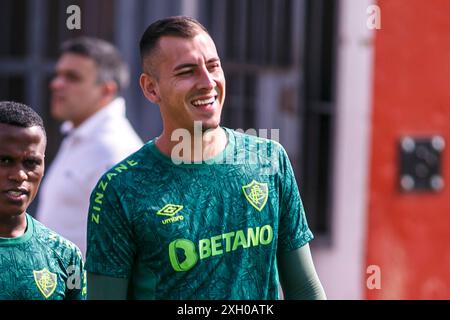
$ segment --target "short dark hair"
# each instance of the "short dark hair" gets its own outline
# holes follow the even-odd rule
[[[118,87],[118,92],[127,87],[129,83],[129,70],[127,64],[125,63],[116,47],[107,41],[101,39],[83,36],[77,38],[71,39],[64,42],[61,46],[61,54],[68,53],[73,53],[85,56],[94,60],[97,66],[98,76],[98,81],[102,82],[107,81],[114,81]]]
[[[200,30],[208,34],[209,34],[206,28],[194,18],[185,16],[171,16],[154,22],[146,29],[141,38],[140,43],[140,51],[141,63],[144,69],[144,59],[153,53],[158,44],[159,39],[164,36],[174,36],[184,38],[192,38],[197,35]]]
[[[42,119],[33,109],[26,105],[18,102],[10,101],[0,101],[0,123],[5,124],[26,128],[37,126],[41,128],[43,132],[46,138],[46,133],[43,121]]]

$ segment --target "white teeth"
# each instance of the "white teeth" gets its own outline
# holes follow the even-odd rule
[[[11,195],[15,197],[17,197],[23,194],[23,192],[19,191],[8,191],[8,194]]]
[[[191,103],[196,106],[197,106],[210,104],[214,102],[215,101],[215,97],[211,97],[211,98],[203,100],[196,100]]]

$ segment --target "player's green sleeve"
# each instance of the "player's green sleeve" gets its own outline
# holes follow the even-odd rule
[[[293,169],[285,149],[280,146],[280,172],[281,186],[280,215],[279,224],[278,247],[278,251],[289,252],[303,246],[313,239],[314,237],[308,225],[304,208]]]
[[[89,285],[87,295],[88,300],[127,300],[128,283],[128,279],[124,278],[118,278],[100,275],[88,272],[87,275]]]
[[[319,300],[323,300],[327,299],[325,293],[314,266],[309,246],[309,244],[307,244],[295,250],[284,252],[280,252],[277,257],[278,261],[278,265],[279,275],[285,299]]]
[[[68,271],[70,267],[71,273],[67,281],[67,289],[66,293],[65,300],[86,300],[87,290],[87,280],[86,273],[83,262],[81,253],[79,249],[75,247],[72,257],[71,264],[67,271]]]

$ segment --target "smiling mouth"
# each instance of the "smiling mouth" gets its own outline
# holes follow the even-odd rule
[[[200,99],[194,100],[190,103],[195,107],[203,107],[211,105],[217,100],[217,96],[215,96],[208,98],[204,99]]]

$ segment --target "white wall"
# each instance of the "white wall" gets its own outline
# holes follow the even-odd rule
[[[339,34],[337,48],[337,110],[335,142],[333,195],[332,224],[332,238],[330,247],[326,247],[312,244],[313,256],[318,273],[329,299],[363,299],[366,280],[365,251],[366,241],[366,227],[369,162],[371,98],[372,83],[373,53],[372,41],[373,31],[368,28],[366,22],[370,15],[365,11],[374,2],[370,0],[341,0],[339,14]]]

